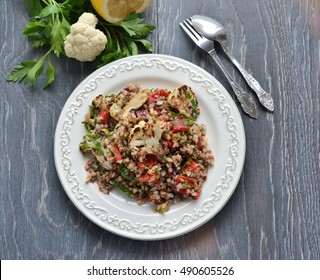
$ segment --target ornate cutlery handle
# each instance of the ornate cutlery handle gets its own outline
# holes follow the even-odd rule
[[[214,49],[210,51],[209,52],[210,55],[218,65],[228,80],[236,96],[239,101],[244,112],[248,114],[251,117],[256,119],[258,118],[258,114],[257,107],[254,101],[250,95],[246,92],[235,82],[233,78],[226,69],[220,60],[215,50]]]
[[[238,69],[248,84],[256,93],[259,100],[262,105],[270,111],[274,111],[274,107],[273,100],[270,94],[263,90],[262,88],[256,79],[245,70],[242,66],[233,56],[224,42],[221,42],[221,45],[224,51],[229,58]]]

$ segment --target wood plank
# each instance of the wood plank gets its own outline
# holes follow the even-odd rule
[[[319,131],[320,115],[319,91],[320,75],[320,16],[318,0],[293,1],[245,0],[240,1],[228,0],[178,1],[154,0],[144,15],[146,22],[156,25],[157,29],[149,38],[153,44],[155,53],[177,56],[200,66],[217,78],[234,98],[230,85],[210,57],[197,48],[178,26],[181,21],[195,14],[202,14],[216,18],[225,26],[228,37],[228,44],[233,54],[257,79],[263,88],[270,91],[275,101],[275,113],[268,113],[259,105],[259,119],[254,121],[241,112],[246,132],[247,149],[244,170],[237,189],[230,200],[218,215],[197,230],[180,237],[168,240],[151,242],[135,241],[114,235],[93,224],[78,211],[65,194],[55,170],[53,148],[55,128],[61,109],[74,88],[95,69],[94,65],[63,58],[52,60],[57,70],[57,79],[52,87],[44,91],[40,85],[32,86],[8,83],[5,79],[16,64],[22,60],[39,57],[44,51],[31,49],[31,44],[21,34],[28,19],[25,7],[17,0],[4,0],[0,14],[1,27],[0,46],[1,61],[0,114],[0,179],[0,259],[320,259],[320,135]],[[223,57],[223,61],[229,71],[244,88],[249,89],[237,70]]]

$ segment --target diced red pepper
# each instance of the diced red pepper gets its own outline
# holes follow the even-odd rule
[[[171,149],[173,148],[173,141],[171,140],[166,140],[167,142],[168,147]]]
[[[183,132],[189,131],[189,127],[185,125],[183,125],[177,124],[179,125],[174,125],[171,131],[172,133]]]
[[[184,165],[182,168],[184,170],[188,170],[193,171],[197,169],[198,168],[198,164],[194,161],[191,159],[189,159]]]
[[[157,90],[151,94],[149,96],[149,104],[150,104],[156,101],[159,97],[159,96],[163,96],[166,97],[170,94],[165,90],[163,89],[159,89]]]
[[[105,110],[100,110],[99,115],[99,116],[101,119],[100,123],[103,124],[107,124],[108,122],[109,116],[109,112]]]
[[[167,96],[169,95],[168,91],[167,91],[163,89],[160,89],[155,92],[157,93],[161,96],[169,97]]]
[[[191,159],[189,160],[190,164],[190,170],[193,171],[197,169],[198,168],[198,164]]]
[[[149,154],[146,155],[146,160],[142,162],[139,162],[138,164],[138,168],[143,169],[145,169],[147,167],[151,167],[157,165],[159,163],[158,160],[155,155]]]
[[[154,93],[150,95],[149,94],[149,99],[148,100],[149,104],[151,104],[156,101],[158,96],[154,95],[156,94]]]
[[[145,158],[145,161],[141,162],[138,163],[138,168],[143,170],[148,167],[152,167],[158,164],[159,162],[156,156],[152,154],[147,154]],[[156,181],[158,178],[158,174],[150,174],[146,172],[142,174],[138,179],[139,182],[145,182],[150,183]]]
[[[114,154],[115,160],[117,161],[122,160],[122,156],[119,150],[116,146],[112,146],[112,151]]]
[[[181,116],[177,118],[176,117],[175,122],[171,131],[173,133],[181,132],[185,131],[189,131],[189,126],[185,124],[185,119]]]
[[[138,168],[140,169],[144,169],[149,166],[148,165],[146,162],[145,162],[139,162],[138,164]]]
[[[191,184],[196,184],[196,182],[197,182],[195,178],[193,178],[186,176],[182,175],[178,175],[176,178],[177,182],[181,183],[188,182]]]
[[[145,173],[141,175],[138,179],[139,182],[145,182],[149,183],[153,182],[157,179],[157,175],[155,174],[149,175],[151,174]]]

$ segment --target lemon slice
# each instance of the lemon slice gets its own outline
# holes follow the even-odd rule
[[[150,4],[151,0],[91,0],[92,6],[100,16],[110,23],[114,23],[121,22],[129,13],[133,12],[142,13]]]

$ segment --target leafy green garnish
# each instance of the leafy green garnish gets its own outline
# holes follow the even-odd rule
[[[180,118],[180,117],[184,119],[189,121],[189,123],[186,123],[186,125],[191,126],[194,122],[195,120],[196,122],[196,107],[193,107],[193,112],[192,116],[189,117],[185,115],[178,112],[176,112],[172,110],[169,107],[169,113],[175,118]]]
[[[80,144],[80,148],[83,152],[94,151],[98,152],[101,155],[105,154],[104,153],[102,149],[102,145],[99,138],[100,138],[100,135],[92,133],[89,132],[83,136],[83,140]]]
[[[102,66],[112,61],[125,57],[138,54],[139,52],[139,46],[145,48],[149,52],[153,52],[152,44],[144,38],[153,31],[156,27],[151,25],[142,23],[144,21],[140,17],[140,13],[130,13],[121,23],[115,24],[108,23],[99,19],[98,25],[103,31],[106,35],[108,39],[107,45],[105,49],[99,57],[100,62],[99,66]]]
[[[125,193],[126,193],[127,196],[131,198],[133,195],[133,193],[123,185],[120,183],[116,181],[113,181],[113,185],[115,186]]]
[[[193,100],[192,98],[191,102],[192,106],[192,116],[194,119],[195,121],[197,117],[197,112],[196,114],[197,108],[197,103],[194,98]]]
[[[87,123],[89,122],[83,121],[82,123],[84,126],[86,131],[89,132],[90,132],[91,128],[91,126]]]
[[[40,75],[45,74],[46,78],[44,84],[44,88],[48,87],[54,82],[56,74],[55,68],[50,59],[50,55],[53,54],[57,57],[64,55],[64,42],[66,37],[69,33],[70,25],[74,24],[82,13],[87,12],[94,13],[94,9],[88,0],[67,0],[63,1],[53,0],[24,0],[27,7],[30,20],[24,30],[23,35],[32,41],[32,48],[46,47],[47,51],[45,55],[36,60],[25,60],[16,65],[6,80],[10,82],[24,82],[28,84],[36,84]],[[117,59],[138,54],[142,48],[148,52],[153,52],[151,43],[146,38],[156,27],[143,23],[143,20],[138,13],[132,13],[125,18],[122,22],[115,24],[109,23],[99,17],[97,27],[104,32],[108,40],[107,46],[100,56],[96,58],[97,68]]]
[[[126,164],[121,164],[119,167],[120,172],[122,177],[125,179],[130,181],[134,179],[130,177],[129,172],[125,165]]]
[[[6,80],[10,82],[23,82],[34,85],[38,80],[39,76],[43,73],[43,69],[46,67],[45,77],[46,76],[44,87],[45,89],[54,82],[56,72],[54,67],[50,60],[51,53],[54,53],[58,57],[62,54],[64,54],[64,41],[69,31],[70,25],[69,21],[70,9],[74,9],[75,13],[79,4],[84,3],[84,1],[68,0],[61,3],[54,0],[25,0],[30,18],[30,21],[25,28],[23,34],[25,36],[33,41],[32,47],[36,48],[46,46],[50,47],[46,54],[41,57],[37,60],[29,61],[31,60],[23,61],[15,66],[11,74]]]
[[[97,117],[98,116],[98,112],[93,105],[89,105],[89,108],[90,118],[92,118],[92,119]]]
[[[52,51],[50,49],[47,53],[38,60],[32,61],[23,61],[19,64],[15,66],[10,76],[6,80],[10,82],[21,82],[23,79],[27,83],[31,84],[35,84],[38,78],[42,73],[46,64],[46,78],[44,88],[48,87],[54,81],[55,75],[55,69],[51,63],[48,57]],[[47,64],[45,63],[47,59]]]
[[[123,27],[132,38],[139,38],[147,36],[149,33],[155,29],[155,27],[148,24],[144,24],[142,23],[144,20],[140,18],[138,13],[130,13],[125,19],[125,20],[120,23],[119,26]]]
[[[39,14],[42,9],[41,1],[39,0],[24,0],[25,3],[27,7],[29,16],[32,17],[37,15],[38,14]]]

